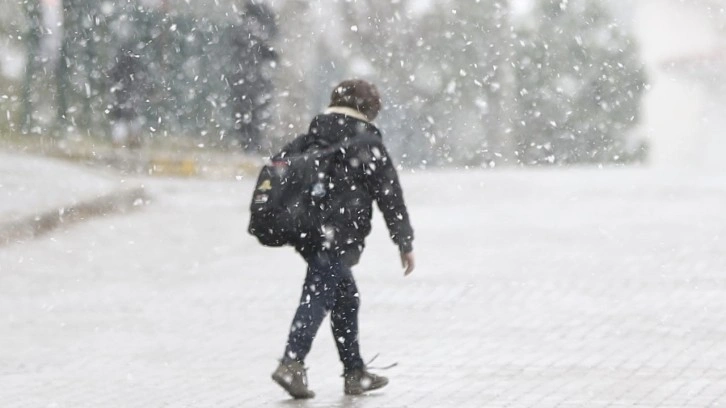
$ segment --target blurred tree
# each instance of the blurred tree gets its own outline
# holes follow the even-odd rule
[[[98,53],[97,43],[102,42],[106,44],[110,41],[104,35],[103,27],[105,19],[98,2],[93,0],[63,0],[63,36],[58,64],[56,68],[56,99],[57,121],[60,126],[71,126],[64,130],[81,128],[88,129],[92,126],[95,111],[102,107],[93,104],[102,93],[99,87],[103,69]]]
[[[319,41],[325,45],[318,66],[336,65],[336,70],[325,69],[324,81],[335,82],[342,76],[371,76],[381,88],[386,106],[378,122],[395,136],[390,144],[409,165],[418,163],[484,165],[621,160],[623,144],[627,131],[637,120],[644,79],[641,65],[631,35],[617,26],[601,0],[547,0],[538,4],[529,17],[535,22],[524,29],[514,29],[509,1],[475,1],[444,0],[426,5],[404,0],[384,4],[371,0],[354,2],[337,2],[334,17],[325,22],[327,35]]]
[[[27,24],[26,32],[24,36],[24,42],[26,49],[26,61],[25,76],[21,98],[23,104],[22,111],[22,133],[28,133],[32,130],[33,126],[34,101],[35,97],[32,93],[33,83],[40,72],[41,66],[41,62],[39,53],[40,49],[40,43],[43,32],[42,14],[39,0],[27,0],[23,3]]]
[[[145,118],[141,115],[144,111],[149,91],[152,87],[149,71],[139,55],[135,53],[134,46],[131,44],[122,48],[117,56],[114,64],[108,75],[112,83],[110,91],[114,99],[108,115],[112,126],[112,139],[115,146],[139,147],[141,143],[142,129],[145,123]]]
[[[519,157],[523,165],[540,164],[592,162],[597,163],[621,161],[626,150],[627,133],[638,121],[640,101],[645,85],[645,77],[632,34],[616,24],[608,11],[601,2],[581,0],[548,0],[542,2],[534,13],[538,18],[530,21],[529,27],[521,30],[521,46],[518,50],[517,76],[520,114],[516,131]]]
[[[359,0],[327,3],[331,6],[318,13],[321,4],[290,0],[280,3],[281,27],[272,9],[259,0],[230,0],[228,13],[207,12],[199,4],[144,1],[98,2],[90,0],[63,0],[64,32],[56,78],[56,114],[64,129],[101,130],[107,114],[116,122],[132,109],[147,136],[173,134],[192,138],[206,145],[240,145],[249,152],[267,151],[291,129],[302,131],[311,113],[326,104],[330,87],[346,76],[372,79],[382,91],[385,108],[377,121],[392,137],[388,144],[405,165],[456,163],[470,165],[514,164],[516,155],[523,164],[620,161],[626,132],[637,121],[639,100],[643,86],[643,74],[630,33],[616,26],[601,0],[545,0],[533,10],[529,24],[513,30],[508,0],[443,0],[436,2]],[[23,102],[32,102],[34,58],[28,58]],[[37,52],[37,34],[25,29],[24,43],[29,55]],[[37,0],[23,3],[28,22],[38,21]],[[26,106],[23,121],[32,119],[33,108]],[[120,74],[128,70],[139,71],[134,75]],[[275,109],[273,94],[280,102]]]
[[[472,165],[492,164],[509,161],[513,156],[509,129],[511,76],[510,26],[508,20],[506,2],[482,2],[476,1],[437,5],[424,16],[418,28],[419,32],[414,84],[426,97],[426,102],[418,109],[424,114],[426,133],[435,151],[429,161],[436,163],[458,163]]]
[[[239,13],[237,22],[230,27],[228,36],[231,40],[232,59],[229,72],[232,109],[234,128],[238,133],[240,145],[248,152],[260,152],[264,143],[263,138],[268,128],[271,112],[271,103],[273,86],[270,69],[278,59],[277,53],[270,45],[278,32],[275,13],[262,2],[247,1],[243,12]]]
[[[273,72],[273,82],[278,90],[275,107],[276,118],[271,122],[279,124],[274,132],[268,133],[273,139],[270,146],[271,150],[275,150],[296,133],[307,130],[309,117],[318,106],[314,106],[314,96],[320,92],[308,74],[320,65],[317,55],[318,47],[322,33],[311,28],[316,26],[315,15],[311,10],[311,3],[307,0],[286,0],[278,10],[279,21],[286,22],[294,21],[296,24],[279,24],[279,32],[273,43],[278,55],[279,61],[277,68]]]
[[[423,12],[413,13],[414,1],[399,1],[392,5],[372,1],[340,2],[343,25],[343,50],[352,50],[343,55],[352,74],[364,58],[382,85],[388,106],[381,116],[381,123],[397,137],[389,144],[399,151],[404,163],[415,164],[463,163],[477,165],[511,161],[514,157],[509,116],[513,105],[512,32],[509,22],[507,1],[474,1],[468,2],[449,0],[430,4]]]
[[[517,86],[515,72],[516,51],[513,44],[518,40],[511,21],[511,6],[509,0],[499,0],[494,2],[487,25],[482,27],[485,34],[484,38],[488,43],[489,49],[488,54],[493,57],[493,64],[483,78],[489,91],[490,105],[490,111],[485,117],[490,136],[488,140],[489,144],[487,154],[490,166],[498,164],[513,165],[517,163],[515,143],[513,136],[513,123],[518,114],[515,90]]]
[[[247,121],[237,129],[244,132],[244,143],[235,138],[250,151],[258,151],[271,114],[272,83],[269,70],[276,57],[268,44],[276,34],[275,16],[271,9],[256,0],[247,0],[244,9],[232,19],[217,15],[206,17],[196,8],[181,2],[171,8],[169,2],[163,1],[156,3],[138,0],[118,2],[96,2],[92,0],[64,0],[63,5],[64,31],[60,61],[56,68],[57,116],[64,128],[79,131],[103,131],[107,119],[115,125],[130,121],[143,137],[169,133],[199,139],[201,144],[227,144],[225,137],[235,133],[234,107]],[[234,103],[234,97],[245,103]],[[235,82],[244,87],[234,87]]]
[[[420,55],[417,45],[420,33],[416,28],[419,18],[411,13],[411,1],[405,0],[389,3],[366,0],[354,2],[339,2],[337,11],[341,25],[339,35],[333,36],[333,40],[325,44],[329,50],[326,54],[334,59],[328,63],[343,69],[334,71],[337,75],[325,84],[326,92],[340,80],[340,76],[370,78],[378,87],[383,97],[383,108],[377,121],[392,137],[387,143],[390,149],[398,154],[400,161],[407,166],[431,160],[433,151],[426,136],[421,106],[429,102],[412,86],[412,75]]]

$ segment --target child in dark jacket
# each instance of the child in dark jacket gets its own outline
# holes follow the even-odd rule
[[[344,366],[344,392],[349,395],[355,395],[383,387],[389,382],[386,378],[368,372],[360,355],[358,340],[358,319],[359,295],[351,269],[358,261],[364,247],[364,241],[371,229],[372,203],[376,202],[383,215],[391,237],[399,249],[405,276],[414,270],[413,233],[396,170],[382,140],[381,133],[371,122],[377,115],[381,107],[380,96],[375,86],[362,80],[346,80],[333,89],[329,109],[314,118],[307,134],[299,136],[283,148],[279,156],[300,153],[314,146],[321,147],[344,143],[343,159],[336,163],[330,174],[331,217],[325,220],[320,237],[315,239],[308,238],[296,245],[296,249],[306,260],[308,267],[299,307],[294,317],[283,357],[272,378],[295,398],[312,398],[315,394],[308,388],[304,361],[324,317],[331,311],[331,322],[340,358]]]

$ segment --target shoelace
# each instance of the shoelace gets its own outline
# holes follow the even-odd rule
[[[395,362],[387,366],[381,367],[373,367],[369,365],[379,357],[380,353],[378,353],[372,357],[365,365],[366,369],[379,370],[387,370],[391,368],[396,367],[399,363]]]

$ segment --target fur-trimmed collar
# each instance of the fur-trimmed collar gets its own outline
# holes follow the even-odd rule
[[[371,122],[365,115],[358,111],[352,108],[340,106],[331,106],[326,109],[324,113],[327,114],[333,113],[342,114],[367,122]]]

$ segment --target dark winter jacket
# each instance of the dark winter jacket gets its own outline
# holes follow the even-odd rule
[[[364,240],[371,230],[372,202],[376,201],[383,215],[391,237],[403,253],[412,251],[413,232],[396,170],[383,143],[380,131],[369,122],[341,113],[326,113],[314,117],[307,134],[299,136],[282,149],[281,155],[300,153],[315,145],[323,147],[345,142],[343,157],[337,161],[331,172],[331,205],[330,218],[324,222],[328,233],[323,242],[298,244],[296,248],[305,258],[321,250],[333,250],[349,265],[356,264],[364,247]]]

